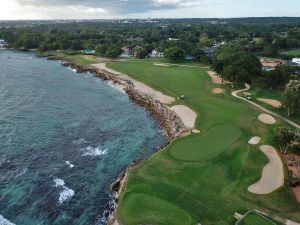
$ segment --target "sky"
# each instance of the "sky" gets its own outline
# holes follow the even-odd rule
[[[37,19],[99,19],[122,18],[213,18],[246,17],[286,16],[300,17],[300,0],[0,0],[0,20]]]

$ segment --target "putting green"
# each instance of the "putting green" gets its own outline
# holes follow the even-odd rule
[[[196,135],[190,136],[186,139],[182,139],[176,143],[176,145],[169,150],[170,155],[177,159],[185,161],[202,161],[210,159],[225,151],[231,145],[237,141],[241,137],[241,132],[239,128],[234,126],[226,125],[217,125],[210,128],[207,132],[202,135]]]
[[[122,208],[119,213],[122,217],[127,219],[122,222],[128,225],[150,224],[154,224],[161,225],[159,224],[168,225],[180,224],[183,225],[191,225],[192,221],[190,215],[183,210],[172,204],[162,199],[147,195],[148,194],[132,193],[127,193],[123,198],[124,203],[130,207]],[[137,214],[140,216],[133,218],[125,215],[131,215],[133,214]]]

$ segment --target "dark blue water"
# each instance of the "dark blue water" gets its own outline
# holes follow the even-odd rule
[[[19,225],[66,224],[71,225],[100,224],[103,213],[109,201],[109,185],[113,178],[117,176],[120,171],[134,160],[146,157],[152,153],[165,141],[161,130],[156,122],[141,108],[131,102],[125,94],[101,80],[87,73],[78,74],[67,68],[62,67],[58,61],[50,61],[36,57],[31,53],[25,53],[0,50],[0,225],[13,223]]]

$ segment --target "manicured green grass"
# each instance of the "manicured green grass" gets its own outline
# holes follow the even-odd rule
[[[210,159],[214,157],[223,152],[233,144],[239,139],[241,135],[241,131],[236,127],[231,126],[227,125],[216,125],[210,129],[202,135],[193,135],[185,139],[179,140],[170,151],[170,155],[177,159],[185,161],[202,161]],[[203,148],[198,147],[203,145]]]
[[[297,57],[300,56],[300,49],[296,49],[292,50],[284,51],[280,52],[281,54],[293,56]]]
[[[124,199],[128,199],[129,207],[126,207],[122,212],[125,216],[124,223],[129,225],[132,224],[173,224],[190,225],[192,221],[190,215],[183,210],[172,204],[159,198],[157,198],[145,194],[127,193],[124,197]],[[129,214],[138,214],[140,217],[125,217]]]
[[[283,108],[277,109],[279,108],[274,108],[274,107],[266,103],[256,100],[259,98],[265,98],[277,100],[277,101],[282,102],[282,94],[280,91],[267,89],[263,89],[259,87],[255,86],[252,86],[250,90],[251,91],[246,91],[252,94],[251,95],[252,101],[253,101],[272,111],[273,111],[285,117],[287,116],[287,115]],[[290,119],[297,123],[300,123],[300,113],[299,113],[288,119]],[[300,112],[300,108],[298,111]],[[243,93],[239,94],[242,95],[242,94]]]
[[[276,224],[269,220],[255,213],[251,213],[247,215],[239,224],[240,225],[276,225]]]
[[[199,64],[201,63],[191,60],[183,60],[173,61],[167,58],[163,58],[157,57],[142,59],[138,59],[134,57],[128,57],[124,58],[120,58],[128,62],[134,62],[151,63],[159,63],[176,64],[182,64],[190,66],[206,66],[203,64]]]
[[[259,151],[258,146],[251,146],[246,143],[253,136],[261,136],[264,144],[268,144],[269,131],[273,126],[263,124],[256,119],[261,113],[248,104],[230,96],[230,87],[222,86],[227,92],[216,95],[212,93],[211,88],[218,86],[213,84],[204,69],[197,68],[173,66],[167,67],[156,66],[152,63],[140,61],[136,63],[132,62],[121,62],[108,64],[109,67],[124,73],[168,95],[176,97],[183,94],[187,97],[183,100],[177,100],[174,104],[183,104],[194,110],[198,115],[196,122],[196,128],[200,130],[201,134],[194,134],[174,141],[165,149],[157,153],[141,164],[133,169],[130,175],[124,192],[120,199],[118,218],[123,225],[155,224],[168,225],[180,225],[184,224],[181,220],[187,214],[192,219],[186,219],[187,224],[194,225],[198,223],[209,225],[229,225],[235,222],[233,216],[236,211],[245,212],[249,209],[258,209],[273,214],[300,221],[300,204],[296,203],[288,187],[285,186],[269,195],[256,195],[248,192],[247,187],[260,179],[262,169],[267,162],[267,158]],[[180,211],[178,218],[172,221],[166,219]],[[159,211],[154,211],[156,206]]]

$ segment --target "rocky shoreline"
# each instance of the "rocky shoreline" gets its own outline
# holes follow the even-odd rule
[[[100,70],[91,66],[90,67],[84,66],[80,66],[70,62],[62,62],[61,65],[65,67],[69,67],[76,70],[77,73],[81,73],[88,72],[93,74],[103,80],[107,80],[111,81],[116,85],[122,86],[125,91],[129,97],[131,101],[143,107],[156,119],[157,119],[161,127],[166,133],[167,140],[168,144],[172,139],[185,135],[188,131],[182,121],[174,111],[170,110],[167,106],[147,95],[142,93],[135,89],[134,85],[130,81],[108,72],[104,70]],[[48,60],[63,60],[65,59],[54,58],[52,57]]]
[[[101,79],[111,81],[116,85],[121,86],[128,96],[131,101],[143,107],[156,119],[157,119],[161,127],[165,131],[165,135],[167,140],[165,145],[161,146],[159,150],[164,148],[175,138],[187,135],[189,132],[178,115],[167,106],[147,95],[135,89],[135,88],[131,81],[120,77],[105,70],[101,69],[101,70],[91,66],[84,66],[78,65],[63,58],[55,56],[48,56],[47,59],[50,60],[58,60],[62,61],[61,65],[65,67],[69,67],[73,69],[78,73],[88,72]],[[135,161],[123,171],[120,174],[111,184],[110,189],[112,192],[116,192],[118,197],[121,194],[131,170],[136,166],[144,161]],[[117,206],[111,210],[110,208],[111,212],[107,219],[107,225],[119,225],[116,218],[117,216]]]

